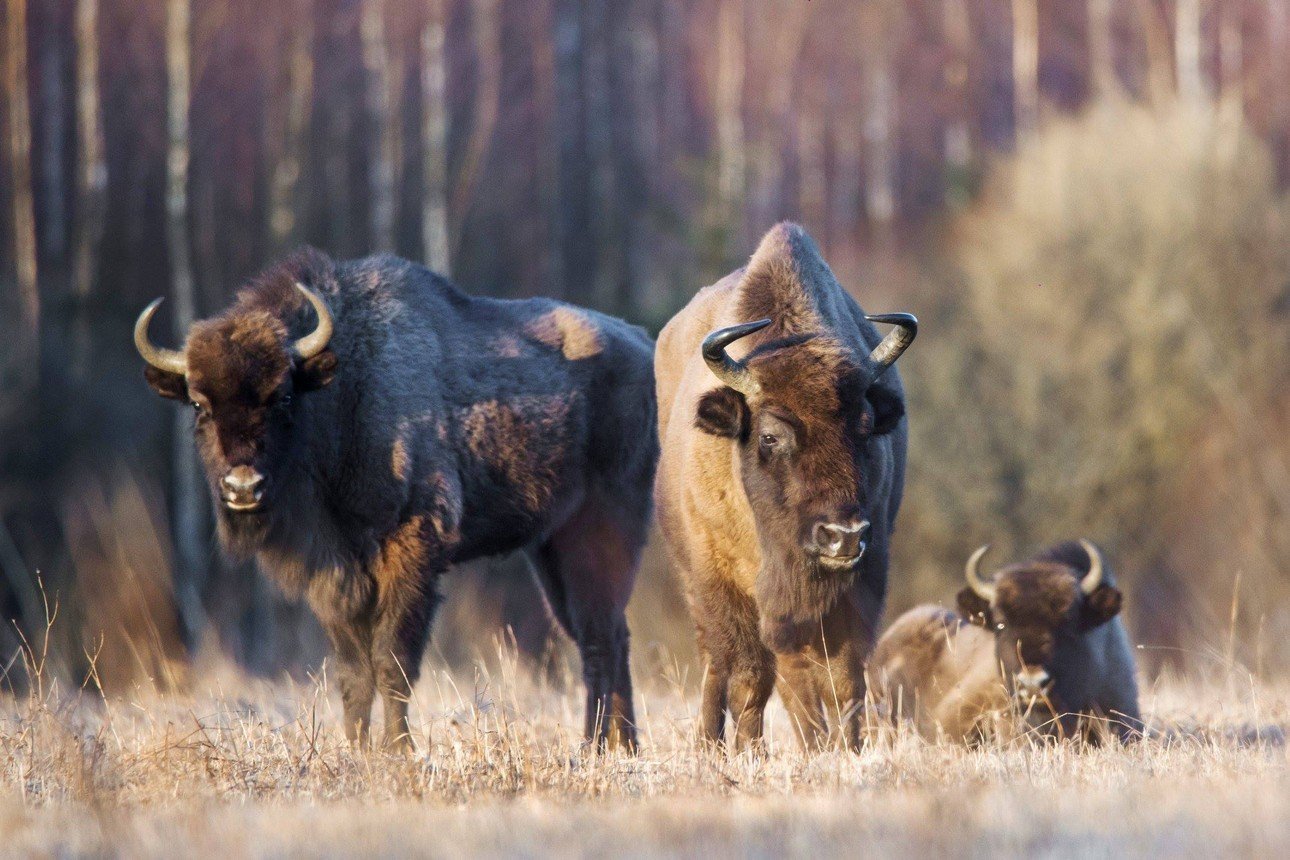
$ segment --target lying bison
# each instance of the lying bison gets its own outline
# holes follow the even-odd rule
[[[1096,547],[1086,541],[1059,544],[1030,560],[1003,568],[990,580],[981,579],[977,568],[988,547],[977,549],[966,565],[967,586],[958,596],[961,615],[933,606],[919,606],[902,615],[882,637],[871,661],[870,676],[890,711],[912,716],[921,734],[969,741],[990,732],[992,723],[1007,734],[1010,727],[1034,728],[1047,735],[1074,736],[1083,717],[1088,729],[1104,724],[1123,740],[1140,735],[1143,728],[1138,707],[1134,661],[1125,629],[1118,617],[1122,596]]]
[[[375,692],[384,699],[386,744],[408,746],[407,698],[420,666],[436,604],[438,575],[454,563],[521,549],[531,558],[555,615],[580,648],[587,691],[585,732],[599,741],[630,746],[635,742],[625,611],[646,532],[657,449],[649,339],[642,331],[615,319],[547,300],[503,301],[468,296],[424,267],[388,256],[341,263],[309,250],[259,276],[220,316],[194,324],[181,351],[152,346],[147,331],[159,299],[140,315],[134,335],[151,386],[163,396],[191,404],[196,413],[194,436],[216,504],[220,540],[232,554],[252,555],[283,588],[305,596],[335,645],[347,736],[365,743]]]
[[[734,716],[737,749],[760,741],[765,706],[776,682],[805,746],[821,742],[830,713],[847,743],[858,741],[857,712],[864,697],[863,663],[873,643],[886,593],[889,543],[903,488],[907,436],[902,385],[892,365],[915,338],[917,320],[905,314],[869,318],[837,282],[810,237],[798,225],[779,224],[767,234],[746,267],[698,293],[661,333],[655,362],[662,453],[655,491],[660,523],[674,562],[682,573],[708,666],[703,691],[702,732],[711,742],[723,741],[726,710]],[[898,326],[882,339],[869,320]]]

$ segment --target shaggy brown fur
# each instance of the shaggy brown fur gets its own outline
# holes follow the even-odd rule
[[[881,697],[891,704],[900,701],[926,736],[942,733],[958,740],[971,740],[987,722],[1001,728],[1003,717],[1024,716],[1022,724],[1045,734],[1071,736],[1080,731],[1082,717],[1087,728],[1104,724],[1122,740],[1142,734],[1132,651],[1119,614],[1122,599],[1109,569],[1091,594],[1084,594],[1079,584],[1089,568],[1089,558],[1077,543],[1063,543],[1029,560],[1004,567],[994,575],[995,599],[989,603],[969,587],[958,593],[959,615],[934,607],[920,607],[901,617],[881,639],[870,666],[870,678],[880,685]],[[1039,691],[1018,687],[1019,674],[1046,673],[1044,688]]]
[[[187,375],[147,367],[147,379],[160,394],[195,405],[195,436],[216,503],[220,536],[230,553],[256,556],[265,570],[287,590],[305,594],[334,644],[348,735],[366,741],[374,695],[384,699],[386,743],[408,746],[407,697],[420,669],[441,573],[452,564],[520,549],[532,559],[555,615],[579,646],[588,693],[586,727],[592,740],[631,747],[635,744],[625,611],[645,537],[656,452],[650,339],[622,321],[541,299],[507,302],[469,297],[426,269],[389,257],[340,264],[310,250],[274,268],[241,292],[231,308],[192,327],[184,349]],[[291,345],[315,325],[296,281],[315,291],[335,321],[329,348],[303,361]],[[248,480],[258,478],[261,493],[251,502],[219,495],[221,479]]]
[[[906,436],[900,380],[893,368],[875,382],[864,363],[880,338],[857,305],[836,282],[811,239],[796,225],[780,224],[767,234],[746,268],[701,291],[661,332],[655,363],[663,450],[655,493],[662,530],[686,584],[702,650],[708,660],[702,711],[704,737],[722,741],[727,710],[733,716],[737,748],[760,741],[764,706],[777,684],[806,745],[820,744],[831,721],[847,744],[858,742],[858,711],[864,696],[863,661],[872,646],[886,590],[888,543],[902,488]],[[761,318],[771,318],[771,326],[730,346],[730,355],[745,362],[761,385],[753,396],[720,385],[700,355],[700,343],[712,330]],[[819,522],[845,523],[863,520],[871,522],[867,551],[847,569],[832,568],[802,548]]]

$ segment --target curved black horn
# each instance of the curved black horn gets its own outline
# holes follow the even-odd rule
[[[758,388],[758,384],[754,376],[745,364],[730,357],[726,352],[726,347],[733,342],[769,326],[773,320],[769,318],[722,328],[711,332],[704,340],[701,347],[703,358],[715,376],[726,385],[742,393],[749,394],[754,393]]]
[[[918,320],[914,315],[907,313],[893,313],[889,314],[865,315],[869,322],[890,324],[895,326],[872,352],[870,356],[870,361],[874,367],[875,378],[897,361],[917,336]]]

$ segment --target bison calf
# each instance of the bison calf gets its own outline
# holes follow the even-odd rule
[[[1046,734],[1073,736],[1082,717],[1104,722],[1121,740],[1142,734],[1132,651],[1120,617],[1121,595],[1096,546],[1084,540],[1060,544],[1027,561],[1006,566],[989,579],[982,579],[977,569],[988,547],[979,548],[966,563],[967,586],[957,595],[961,615],[935,606],[919,606],[902,615],[881,638],[870,665],[870,676],[890,711],[911,716],[923,736],[970,740],[985,732],[990,722],[1013,716]]]
[[[256,557],[265,572],[287,590],[306,597],[334,644],[347,735],[365,742],[375,694],[383,696],[387,745],[408,745],[407,700],[418,674],[435,608],[439,575],[453,563],[519,550],[530,556],[553,613],[579,646],[587,690],[586,733],[604,743],[635,744],[625,611],[646,532],[656,451],[651,342],[641,330],[616,319],[544,299],[509,301],[471,297],[425,268],[390,256],[338,263],[317,252],[305,252],[259,276],[221,315],[195,323],[178,351],[153,345],[147,332],[157,301],[141,314],[134,333],[148,381],[160,395],[192,405],[194,435],[215,505],[220,539],[231,553]]]

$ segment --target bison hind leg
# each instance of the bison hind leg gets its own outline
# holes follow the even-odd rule
[[[625,614],[644,540],[642,522],[626,522],[614,513],[616,505],[592,495],[551,538],[528,554],[555,617],[577,645],[582,662],[587,698],[584,731],[587,740],[595,742],[597,749],[614,748],[636,751],[637,739],[629,661],[629,634]]]

